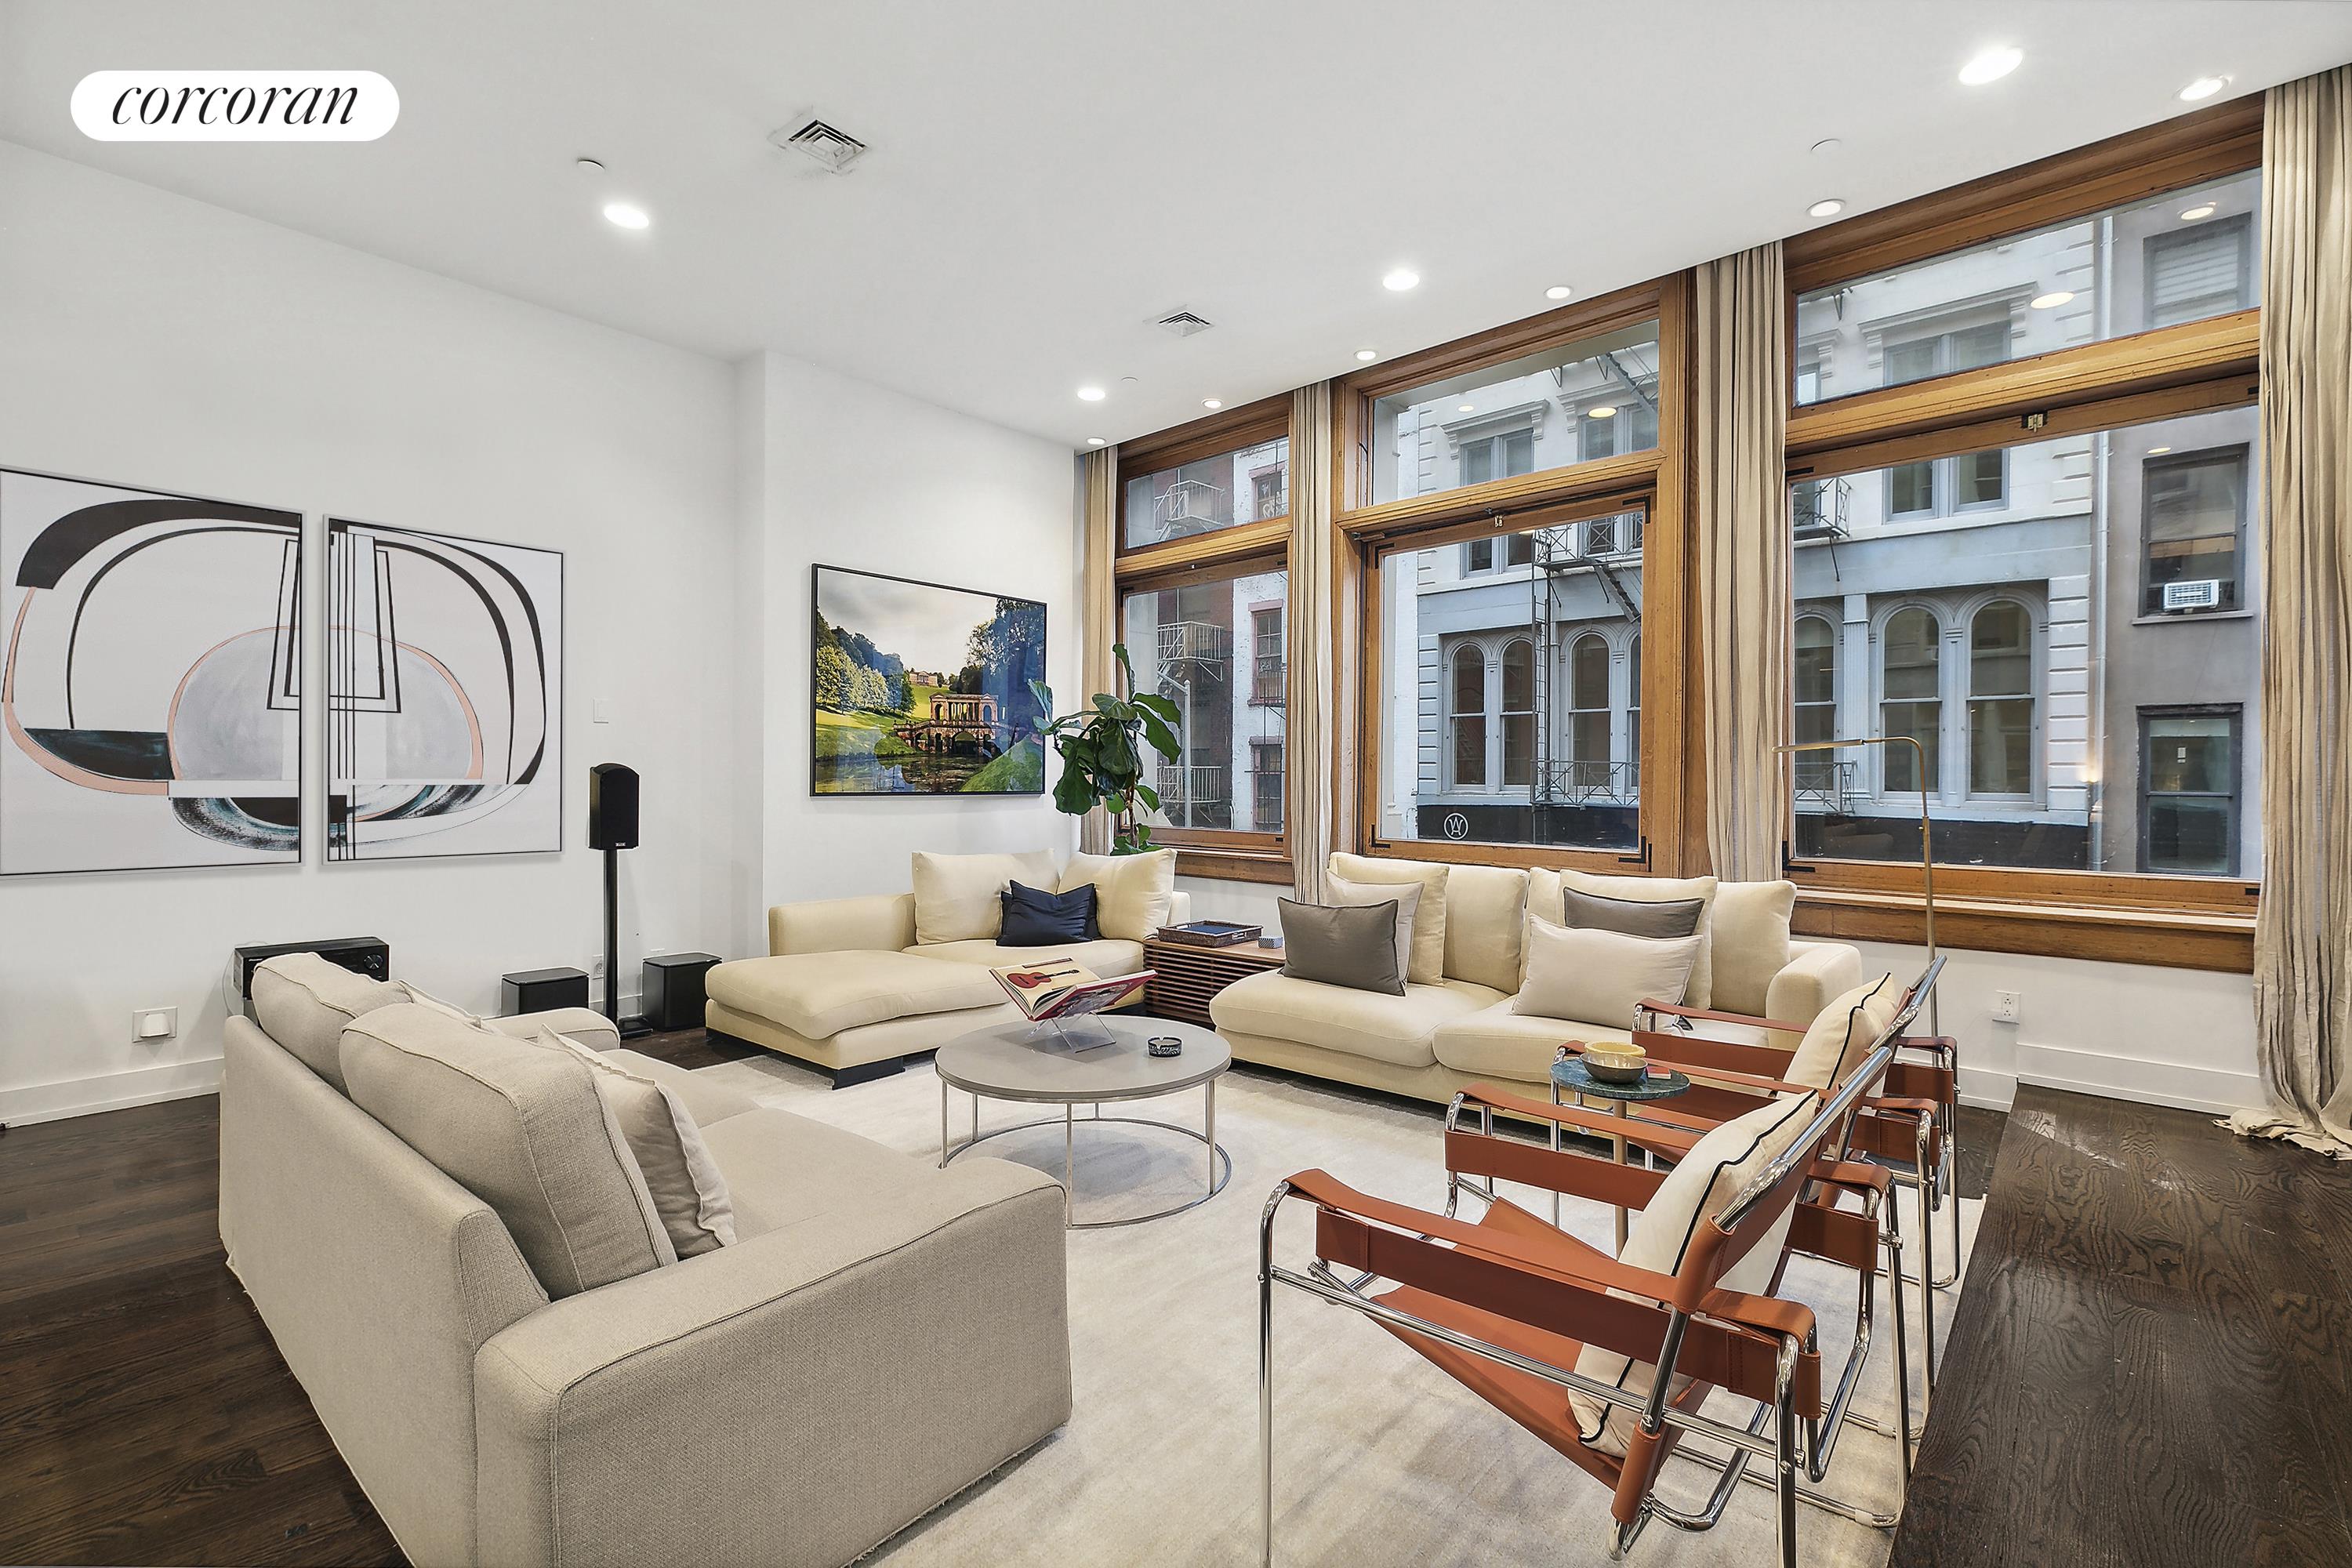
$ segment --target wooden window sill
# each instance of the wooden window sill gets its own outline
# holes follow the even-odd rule
[[[1289,886],[1294,880],[1293,866],[1286,853],[1199,847],[1176,845],[1177,854],[1177,876]]]
[[[2251,910],[2242,913],[2084,906],[1939,896],[1936,901],[1937,937],[1939,948],[2021,953],[2251,974],[2255,918]],[[1922,944],[1925,938],[1925,913],[1918,895],[1801,888],[1791,926],[1797,936]]]

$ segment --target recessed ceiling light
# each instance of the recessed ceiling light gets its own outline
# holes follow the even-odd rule
[[[575,160],[575,166],[581,173],[594,174],[604,172],[605,165],[600,161],[591,157],[581,157]]]
[[[1080,400],[1089,402],[1099,402],[1104,400],[1107,395],[1105,389],[1098,385],[1088,384],[1077,387],[1076,395]]]
[[[1099,447],[1107,445],[1107,439],[1099,437],[1091,437],[1087,438],[1087,443],[1089,447]]]
[[[1813,203],[1807,210],[1810,216],[1820,218],[1833,216],[1843,211],[1845,204],[1842,198],[1828,198]]]
[[[2015,47],[2000,46],[1983,50],[1968,61],[1960,69],[1958,79],[1964,84],[1974,86],[1987,84],[2005,77],[2016,69],[2022,60],[2022,51]]]
[[[603,206],[603,216],[612,224],[626,229],[642,230],[650,226],[650,216],[644,209],[625,202],[613,202]]]
[[[2200,101],[2221,92],[2229,83],[2230,78],[2208,76],[2197,79],[2187,85],[2178,94],[2179,100],[2191,102]]]
[[[2215,205],[2210,203],[2203,203],[2182,211],[2179,216],[2182,220],[2191,222],[2200,221],[2213,216],[2216,210]]]
[[[1457,412],[1466,414],[1475,412],[1475,403],[1465,402],[1457,405]]]
[[[1587,418],[1604,419],[1613,417],[1618,411],[1614,405],[1598,405],[1588,409],[1586,413]]]
[[[1355,357],[1359,362],[1369,363],[1378,358],[1378,352],[1371,348],[1364,348],[1356,351]]]
[[[1399,268],[1387,273],[1381,280],[1384,288],[1391,291],[1405,291],[1415,288],[1421,280],[1418,274],[1407,268]]]
[[[2031,308],[2038,310],[2050,310],[2069,302],[2075,298],[2074,291],[2062,289],[2048,292],[2033,297],[2029,302]]]
[[[2147,450],[2147,454],[2151,456],[2168,454],[2173,449],[2169,445],[2150,446]]]
[[[1218,398],[1212,397],[1203,399],[1202,405],[1205,409],[1214,410],[1222,408],[1223,405],[1222,400]]]
[[[1568,285],[1554,285],[1546,289],[1545,296],[1548,300],[1565,300],[1570,297],[1572,290]]]

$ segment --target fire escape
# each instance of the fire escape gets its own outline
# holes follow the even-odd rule
[[[1168,823],[1183,826],[1211,826],[1219,825],[1204,818],[1213,813],[1230,814],[1229,767],[1191,763],[1195,716],[1202,710],[1196,696],[1203,685],[1230,685],[1232,664],[1232,633],[1224,627],[1204,621],[1181,620],[1164,623],[1158,627],[1156,649],[1157,687],[1159,693],[1176,704],[1186,720],[1180,732],[1185,750],[1177,762],[1159,761],[1156,785]]]
[[[1642,616],[1637,592],[1623,574],[1627,567],[1639,567],[1643,519],[1639,512],[1626,512],[1541,529],[1534,533],[1535,552],[1529,577],[1531,623],[1535,630],[1534,755],[1529,798],[1539,821],[1546,807],[1577,807],[1596,805],[1630,805],[1638,802],[1639,760],[1574,756],[1566,724],[1570,710],[1556,688],[1571,641],[1560,634],[1573,581],[1588,574],[1624,619],[1638,629]]]

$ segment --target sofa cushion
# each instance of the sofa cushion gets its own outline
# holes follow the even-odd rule
[[[1811,1121],[1817,1100],[1811,1095],[1796,1095],[1769,1102],[1708,1131],[1670,1173],[1633,1224],[1619,1261],[1660,1274],[1673,1274],[1680,1267],[1701,1225],[1721,1212],[1755,1175],[1794,1142]],[[1622,1457],[1639,1417],[1586,1394],[1571,1393],[1569,1399],[1581,1441],[1605,1453]],[[1769,1287],[1796,1206],[1791,1205],[1779,1215],[1760,1241],[1722,1276],[1719,1284],[1729,1290],[1758,1293]],[[1580,1355],[1574,1371],[1641,1397],[1654,1386],[1655,1366],[1589,1344]],[[1668,1396],[1679,1399],[1691,1379],[1678,1374]]]
[[[276,955],[257,965],[251,981],[251,996],[255,1019],[268,1036],[339,1090],[347,1089],[338,1056],[341,1034],[352,1020],[380,1008],[407,1003],[407,993],[396,983],[379,982],[336,964],[311,952]]]
[[[1516,868],[1467,865],[1450,866],[1445,883],[1446,918],[1444,974],[1505,991],[1517,989],[1522,961],[1523,925],[1528,888],[1528,874]]]
[[[1514,998],[1507,997],[1494,1005],[1437,1026],[1432,1044],[1438,1063],[1465,1074],[1549,1085],[1550,1066],[1561,1044],[1623,1043],[1631,1037],[1627,1029],[1588,1022],[1523,1014],[1516,1010]]]
[[[1719,882],[1708,910],[1712,1007],[1755,1016],[1768,1016],[1767,1003],[1771,982],[1791,960],[1790,926],[1796,889],[1792,881]]]
[[[1408,984],[1402,997],[1328,985],[1269,971],[1245,977],[1223,990],[1210,1004],[1218,1030],[1318,1047],[1404,1067],[1428,1067],[1436,1061],[1430,1040],[1438,1026],[1488,1005],[1502,996],[1496,990],[1454,980],[1436,985]]]
[[[1097,889],[1087,883],[1063,894],[1032,888],[1015,879],[1000,897],[1001,922],[997,941],[1006,946],[1038,947],[1099,940]]]
[[[1676,940],[1695,937],[1706,907],[1700,900],[1654,901],[1606,898],[1564,888],[1560,891],[1563,922],[1570,929],[1607,931],[1650,940]]]
[[[1545,868],[1531,872],[1528,911],[1559,924],[1564,921],[1560,891],[1564,887],[1601,897],[1640,901],[1675,901],[1696,899],[1711,906],[1717,886],[1716,878],[1671,879],[1600,875],[1570,868]],[[1684,1000],[1685,1005],[1703,1008],[1712,1006],[1711,910],[1701,919],[1699,931],[1709,937],[1695,965]]]
[[[663,1085],[677,1097],[700,1128],[707,1129],[719,1121],[757,1109],[757,1102],[748,1094],[714,1080],[711,1076],[623,1048],[602,1053],[611,1061],[631,1072]]]
[[[1392,902],[1396,907],[1394,936],[1397,976],[1400,984],[1409,972],[1413,925],[1423,890],[1422,884],[1393,883],[1370,884],[1356,882],[1335,874],[1325,878],[1325,902],[1332,907],[1360,908]]]
[[[867,1208],[940,1174],[931,1165],[860,1136],[783,1110],[764,1107],[707,1129],[705,1142],[725,1178],[734,1203],[737,1236],[744,1241],[818,1215]]]
[[[1637,1005],[1646,999],[1679,1005],[1704,939],[1695,935],[1675,939],[1648,939],[1611,930],[1565,928],[1530,914],[1528,921],[1526,979],[1513,1004],[1519,1014],[1566,1019],[1590,1019],[1626,1031],[1635,1026]]]
[[[681,1258],[717,1250],[736,1241],[731,1202],[722,1175],[707,1149],[698,1125],[680,1098],[665,1085],[635,1073],[588,1047],[547,1029],[539,1036],[539,1043],[572,1053],[592,1068],[599,1092],[619,1125],[676,1253]]]
[[[1056,874],[1052,857],[1047,853],[951,855],[914,852],[911,862],[917,944],[994,938],[1001,929],[1001,895],[1015,879],[1035,887],[1053,886]]]
[[[1316,905],[1283,899],[1277,901],[1285,956],[1280,973],[1297,979],[1402,997],[1410,926],[1400,920],[1404,900],[1418,898],[1418,886],[1403,889],[1403,900],[1390,895],[1371,903]]]
[[[1105,978],[1135,973],[1144,968],[1144,950],[1141,942],[1107,938],[1097,941],[1034,948],[1005,946],[992,941],[972,941],[908,949],[908,952],[967,966],[990,967],[1062,961],[1073,962]],[[991,985],[991,1001],[1004,1001],[1003,993]]]
[[[497,1212],[551,1299],[569,1296],[677,1260],[618,1121],[600,1093],[591,1067],[572,1052],[463,1023],[412,1003],[370,1012],[345,1029],[339,1049],[352,1101]]]
[[[1811,1023],[1784,1070],[1785,1080],[1825,1092],[1833,1089],[1866,1056],[1880,1034],[1891,1024],[1904,999],[1904,989],[1889,974],[1852,989],[1832,1001]]]
[[[1412,937],[1407,978],[1410,984],[1436,985],[1444,980],[1447,971],[1448,879],[1451,868],[1442,864],[1334,852],[1327,866],[1330,875],[1359,883],[1377,884],[1420,883],[1423,889],[1414,912]]]
[[[772,1021],[810,1040],[823,1040],[846,1028],[908,1016],[984,1006],[1006,998],[982,967],[931,957],[919,948],[902,952],[856,951],[780,955],[724,963],[711,968],[705,976],[706,995],[733,1011]],[[1008,962],[1034,961],[1037,950],[1020,950]]]
[[[1066,893],[1083,885],[1095,886],[1097,895],[1097,921],[1101,936],[1139,942],[1149,939],[1172,918],[1175,869],[1175,850],[1162,849],[1137,855],[1117,856],[1074,855],[1060,879],[1057,889]]]

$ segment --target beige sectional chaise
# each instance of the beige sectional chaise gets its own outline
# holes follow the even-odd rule
[[[479,1026],[362,992],[313,971],[310,983],[255,989],[261,1023],[228,1020],[221,1100],[220,1227],[229,1261],[342,1456],[413,1563],[570,1568],[622,1563],[844,1564],[1049,1435],[1071,1412],[1063,1199],[1058,1184],[1022,1166],[974,1156],[946,1169],[779,1110],[627,1050],[600,1057],[676,1092],[730,1189],[735,1243],[554,1297],[497,1210],[345,1095],[343,1062],[378,1071],[352,1041],[413,1039]],[[428,1102],[421,1126],[458,1126],[467,1109]],[[543,1016],[490,1021],[505,1035],[532,1036]],[[593,1037],[585,1015],[563,1020]]]
[[[1407,984],[1402,997],[1313,982],[1270,971],[1241,979],[1213,998],[1211,1016],[1237,1058],[1387,1091],[1442,1101],[1476,1080],[1546,1085],[1557,1047],[1567,1040],[1626,1039],[1626,1025],[1521,1015],[1511,1005],[1520,984],[1523,932],[1528,910],[1558,921],[1563,885],[1597,896],[1646,901],[1698,898],[1707,905],[1701,928],[1708,939],[1685,999],[1691,1004],[1805,1026],[1832,999],[1861,982],[1860,953],[1847,944],[1791,941],[1789,924],[1795,889],[1790,883],[1719,883],[1712,878],[1676,879],[1434,863],[1335,854],[1329,869],[1350,882],[1422,882],[1413,941],[1427,947],[1433,981]]]
[[[1189,920],[1190,897],[1173,889],[1173,852],[1135,857],[1076,857],[1063,868],[1048,855],[914,856],[914,891],[773,906],[769,912],[770,956],[718,964],[706,974],[706,1024],[712,1032],[746,1041],[829,1071],[837,1088],[898,1072],[904,1057],[926,1052],[969,1030],[1013,1020],[1020,1016],[988,973],[990,967],[1067,957],[1108,978],[1143,969],[1143,940],[1160,926]],[[1000,945],[996,897],[1012,879],[1065,891],[1085,880],[1101,889],[1103,940],[1047,947]]]

